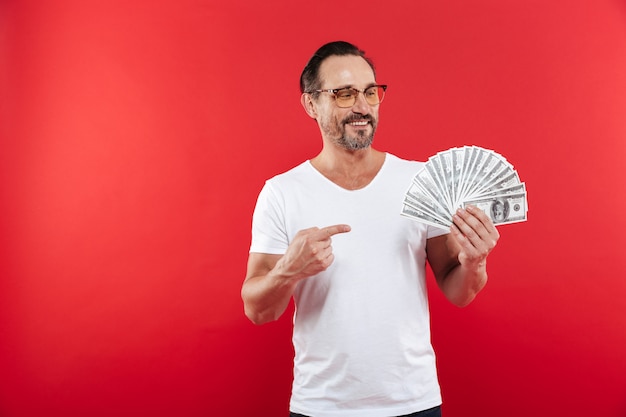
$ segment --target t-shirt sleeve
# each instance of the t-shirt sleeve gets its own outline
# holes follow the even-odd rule
[[[450,233],[450,229],[446,230],[438,227],[428,225],[427,230],[427,239],[428,239],[446,234]]]
[[[289,244],[284,219],[284,201],[280,195],[270,182],[266,182],[258,197],[252,220],[252,234],[250,252],[272,254],[284,254]]]

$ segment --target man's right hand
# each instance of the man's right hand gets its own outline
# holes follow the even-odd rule
[[[331,265],[334,259],[331,242],[331,237],[339,233],[345,233],[351,231],[350,226],[342,224],[320,228],[316,227],[302,230],[297,233],[287,249],[285,255],[258,253],[250,253],[246,278],[242,287],[242,297],[246,314],[254,323],[261,324],[275,320],[284,312],[299,281],[323,271]]]
[[[331,265],[334,259],[334,255],[332,249],[332,241],[331,237],[336,234],[349,232],[351,229],[349,225],[341,224],[320,228],[315,227],[299,231],[295,236],[284,255],[276,265],[278,273],[297,280],[309,277],[325,270]]]

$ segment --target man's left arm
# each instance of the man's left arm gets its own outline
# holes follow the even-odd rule
[[[453,218],[454,223],[449,234],[428,239],[426,248],[428,261],[434,273],[438,285],[450,302],[459,307],[467,306],[483,288],[487,281],[487,274],[486,265],[487,257],[496,245],[499,238],[499,233],[489,217],[482,210],[473,206],[469,206],[464,209],[458,209]]]

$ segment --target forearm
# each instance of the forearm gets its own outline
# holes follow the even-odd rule
[[[267,275],[252,277],[246,280],[243,284],[241,294],[244,304],[244,310],[247,317],[254,323],[259,325],[276,320],[283,314],[287,307],[295,289],[295,282],[270,271]]]
[[[474,267],[468,268],[459,263],[454,267],[443,277],[438,279],[438,283],[443,293],[450,302],[459,307],[464,307],[470,304],[476,296],[485,286],[488,278],[486,268],[486,261],[484,261]]]
[[[487,275],[486,264],[488,255],[496,245],[499,238],[499,233],[488,216],[482,211],[473,206],[469,206],[464,209],[459,209],[453,217],[454,221],[449,234],[439,237],[432,238],[427,241],[427,249],[428,259],[437,280],[439,286],[449,301],[460,307],[467,306],[485,286],[487,281]]]

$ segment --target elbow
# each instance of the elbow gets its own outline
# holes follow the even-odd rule
[[[278,316],[270,309],[266,309],[260,308],[258,304],[254,303],[254,301],[246,297],[246,293],[242,289],[242,297],[244,309],[244,314],[253,324],[257,325],[261,325],[277,320]]]
[[[279,319],[285,310],[290,298],[277,300],[273,294],[261,294],[255,286],[245,285],[242,288],[241,293],[244,309],[244,313],[249,320],[256,325],[260,325],[275,321]]]
[[[464,297],[458,297],[453,299],[449,299],[450,302],[457,307],[462,308],[464,308],[471,304],[472,302],[476,297],[477,293],[471,293],[473,294],[469,294]]]
[[[261,325],[266,323],[266,321],[262,319],[261,315],[256,312],[251,308],[244,303],[244,313],[247,318],[254,324],[257,325]]]
[[[247,318],[254,324],[258,326],[277,320],[277,317],[272,316],[274,315],[260,313],[249,307],[244,305],[244,312]]]
[[[245,316],[255,325],[261,325],[271,321],[273,321],[269,318],[267,313],[263,313],[255,304],[251,296],[244,285],[241,291],[241,297],[243,302],[244,312]]]

